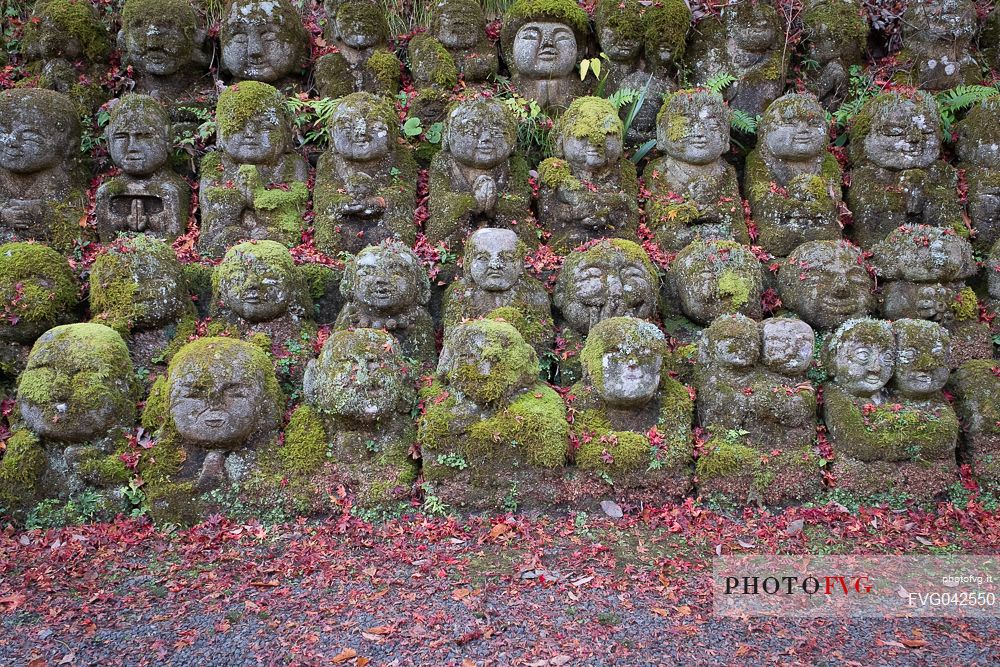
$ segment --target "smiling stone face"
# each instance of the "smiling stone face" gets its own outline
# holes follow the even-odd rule
[[[760,360],[761,336],[758,323],[743,315],[735,314],[733,315],[724,315],[714,320],[703,332],[703,340],[705,355],[712,364],[724,368],[745,370],[753,367]]]
[[[893,323],[897,344],[896,366],[893,378],[894,385],[902,395],[914,398],[930,396],[943,389],[949,378],[950,335],[941,325],[926,320],[900,319]]]
[[[143,72],[155,76],[164,77],[176,74],[194,60],[196,50],[200,47],[197,42],[198,30],[196,12],[186,0],[127,0],[122,11],[123,28],[121,36],[124,40],[125,59]]]
[[[815,98],[805,95],[788,94],[769,105],[761,122],[759,132],[768,153],[778,159],[790,161],[802,161],[822,155],[828,143],[828,128],[823,108]]]
[[[880,277],[918,282],[949,281],[965,278],[975,273],[975,263],[972,248],[968,241],[948,229],[923,225],[911,225],[898,228],[874,248],[874,263],[878,266]]]
[[[584,370],[602,399],[613,407],[626,408],[641,407],[655,395],[660,386],[663,357],[667,349],[664,334],[652,323],[634,318],[621,317],[604,320],[591,329],[580,357]]]
[[[444,342],[437,370],[438,375],[446,379],[449,385],[477,404],[482,405],[492,404],[508,397],[517,390],[531,385],[537,377],[538,365],[536,353],[524,340],[514,327],[503,322],[488,320],[478,320],[458,325],[450,331]]]
[[[761,314],[762,273],[759,262],[746,247],[733,241],[694,241],[678,254],[670,269],[674,287],[683,313],[691,320],[706,325],[722,314],[741,313],[757,319]]]
[[[779,293],[783,302],[809,324],[820,329],[833,329],[849,319],[866,316],[874,307],[874,281],[868,272],[858,249],[842,241],[814,241],[801,244],[782,264],[778,273]]]
[[[680,91],[670,96],[657,118],[657,147],[671,157],[680,162],[697,165],[707,165],[719,159],[729,148],[729,112],[721,96],[707,91]]]
[[[213,281],[217,294],[215,298],[244,319],[255,323],[271,321],[287,313],[291,304],[295,287],[294,263],[290,253],[285,247],[275,241],[259,241],[239,244],[228,250],[222,262],[215,270]]]
[[[57,166],[76,153],[80,140],[81,126],[73,102],[65,95],[42,89],[15,89],[0,92],[0,168],[19,174],[37,173]]]
[[[567,76],[575,66],[578,46],[574,32],[568,25],[549,21],[532,21],[521,27],[516,34],[513,45],[513,58],[512,68],[522,75],[533,79],[553,79]]]
[[[508,112],[498,101],[481,98],[461,103],[450,112],[446,120],[446,137],[447,147],[452,156],[461,164],[478,169],[491,169],[508,160],[514,151],[516,138],[516,125]]]
[[[892,326],[886,321],[862,319],[848,321],[839,328],[827,343],[824,359],[828,371],[833,377],[836,384],[852,395],[863,398],[872,397],[883,389],[893,375],[896,363],[896,341]]]
[[[757,53],[765,51],[772,48],[780,31],[780,20],[776,11],[768,2],[740,2],[732,8],[727,8],[726,23],[730,37],[740,48]]]
[[[387,242],[376,246],[370,246],[362,250],[348,267],[342,286],[342,292],[352,301],[372,312],[388,315],[400,312],[412,306],[425,304],[429,297],[429,281],[417,256],[407,247],[397,242]]]
[[[308,44],[308,37],[294,8],[281,0],[238,0],[231,4],[221,30],[222,56],[223,66],[237,78],[271,82],[291,74],[303,58],[304,45]]]
[[[788,318],[771,318],[763,321],[761,326],[762,348],[762,361],[770,369],[780,374],[790,376],[802,375],[807,371],[812,362],[815,338],[812,328],[805,321]]]
[[[165,165],[169,157],[171,147],[170,140],[170,119],[165,109],[151,97],[140,95],[129,95],[122,99],[112,112],[106,132],[108,140],[108,149],[112,159],[125,173],[134,176],[148,176]]]
[[[623,153],[623,128],[622,123],[614,107],[601,98],[591,97],[583,97],[574,101],[561,118],[554,154],[565,158],[573,174],[583,178],[590,178],[603,172],[618,162]]]
[[[283,96],[274,88],[266,84],[254,81],[245,81],[228,88],[220,94],[216,114],[218,122],[218,140],[224,152],[234,161],[243,164],[267,164],[276,162],[281,155],[287,151],[291,141],[290,122],[284,106]]]
[[[368,162],[381,159],[389,155],[395,139],[394,128],[386,117],[384,101],[369,93],[357,93],[350,96],[338,105],[330,121],[334,152],[346,160],[356,162]]]
[[[463,267],[467,278],[483,290],[490,292],[503,292],[512,289],[523,274],[524,249],[517,236],[513,231],[505,229],[486,228],[475,231],[467,240]]]
[[[911,99],[896,93],[882,96],[867,104],[861,116],[867,118],[860,125],[867,128],[867,133],[861,139],[865,158],[879,167],[892,171],[900,171],[908,169],[925,169],[931,166],[939,156],[941,148],[941,127],[936,105],[932,97],[918,92]]]

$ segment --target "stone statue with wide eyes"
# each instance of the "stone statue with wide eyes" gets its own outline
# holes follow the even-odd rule
[[[287,0],[231,0],[222,23],[220,34],[222,66],[237,80],[255,80],[274,84],[293,74],[302,67],[308,55],[309,36],[297,11]]]
[[[852,67],[862,67],[870,28],[864,14],[861,4],[858,0],[808,0],[801,15],[806,55],[816,66],[803,68],[801,75],[805,80],[805,87],[818,98],[825,110],[836,111],[848,95]]]
[[[110,156],[122,173],[106,179],[97,190],[95,212],[99,237],[102,242],[111,242],[121,232],[145,233],[171,242],[185,233],[190,212],[191,189],[185,180],[171,170],[168,164],[171,149],[170,118],[163,106],[152,97],[134,94],[123,98],[113,109],[106,132]]]
[[[302,218],[308,199],[308,164],[291,147],[291,126],[282,95],[270,85],[254,81],[245,81],[227,88],[220,94],[216,114],[218,127],[217,140],[220,149],[206,155],[201,164],[200,206],[203,217],[198,249],[204,255],[219,257],[232,245],[246,239],[275,240],[290,246],[299,244],[304,226]]]
[[[328,42],[337,48],[336,52],[326,54],[317,59],[314,69],[316,87],[321,97],[340,98],[354,92],[366,91],[381,95],[395,95],[400,83],[401,63],[388,44],[390,29],[381,6],[371,0],[325,0],[324,4],[328,18],[326,36]]]
[[[938,91],[950,89],[960,85],[975,83],[981,79],[980,68],[971,53],[971,43],[977,31],[977,16],[975,3],[970,0],[928,0],[909,4],[902,15],[903,49],[897,56],[898,62],[910,64],[909,72],[905,70],[899,81],[925,90]]]
[[[27,239],[44,240],[58,250],[70,250],[81,231],[79,220],[85,215],[87,181],[79,160],[81,128],[77,107],[69,97],[57,92],[41,89],[16,88],[0,92],[0,233],[7,239]]]
[[[667,97],[657,117],[657,147],[665,155],[650,162],[643,172],[650,195],[647,205],[648,224],[661,248],[679,251],[696,238],[734,240],[745,243],[749,242],[735,169],[722,158],[730,146],[729,111],[721,96],[706,90],[681,90]]]
[[[395,241],[386,241],[381,244],[365,248],[348,262],[341,285],[341,290],[346,302],[334,325],[335,330],[362,328],[384,329],[393,335],[399,343],[403,355],[422,364],[432,362],[435,357],[434,325],[426,306],[430,298],[429,280],[419,258],[407,246]]]
[[[1000,99],[991,97],[974,106],[958,125],[958,139],[956,145],[959,168],[964,170],[967,187],[967,210],[976,234],[971,240],[974,250],[985,254],[1000,238],[1000,125],[995,121],[1000,113]]]
[[[547,244],[558,254],[564,254],[580,244],[597,238],[612,237],[635,240],[638,223],[638,184],[634,164],[623,156],[623,128],[615,108],[604,99],[585,96],[574,101],[559,121],[553,148],[554,157],[542,161],[538,169],[541,184],[539,196],[539,220],[552,235]]]
[[[857,117],[851,131],[850,148],[853,165],[851,185],[847,194],[847,205],[854,215],[853,238],[862,248],[869,249],[887,236],[892,230],[905,224],[925,224],[943,227],[964,228],[961,208],[956,189],[958,182],[956,169],[939,158],[941,147],[941,127],[937,104],[930,94],[919,91],[910,94],[899,92],[886,93],[868,100]]]
[[[867,316],[875,310],[875,282],[862,253],[857,247],[845,241],[810,241],[799,246],[780,264],[778,272],[778,293],[784,305],[817,330],[832,330],[849,320]]]
[[[1000,488],[1000,397],[1000,361],[980,359],[965,362],[951,376],[946,389],[955,399],[953,404],[961,423],[964,443],[963,460],[971,464],[973,473],[982,488],[995,494]]]
[[[584,94],[584,87],[574,69],[586,51],[589,29],[589,16],[572,0],[516,0],[506,12],[500,37],[504,57],[511,72],[511,80],[520,95],[536,102],[544,109],[565,109],[575,98]]]
[[[442,316],[445,333],[464,321],[481,318],[503,319],[516,328],[540,356],[552,346],[554,333],[549,295],[539,281],[525,274],[524,269],[526,247],[513,231],[507,229],[483,228],[473,233],[466,242],[462,277],[450,284],[444,295]]]
[[[786,94],[769,105],[758,127],[758,147],[748,155],[744,183],[758,232],[758,244],[774,256],[785,257],[801,244],[808,241],[840,239],[840,218],[842,170],[835,156],[827,151],[829,126],[823,108],[814,97],[798,94]]]
[[[668,303],[679,305],[680,314],[698,324],[707,325],[721,314],[741,313],[753,319],[759,319],[762,315],[761,296],[763,292],[763,277],[760,263],[747,247],[732,241],[710,241],[704,242],[699,240],[691,243],[679,253],[671,264],[667,280]]]
[[[416,237],[413,215],[416,194],[417,166],[409,147],[399,142],[398,121],[391,102],[367,92],[350,94],[340,102],[330,120],[332,138],[331,150],[320,157],[317,167],[314,196],[316,246],[333,257],[342,252],[356,253],[366,246],[376,244],[386,239],[396,239],[411,247]]]
[[[423,454],[425,480],[435,488],[435,494],[450,505],[493,509],[515,502],[519,505],[532,501],[551,502],[559,496],[560,468],[566,461],[568,428],[565,405],[557,392],[538,380],[539,366],[534,350],[510,324],[492,320],[478,320],[457,325],[445,338],[434,384],[420,391],[426,410],[418,422],[418,434]]]

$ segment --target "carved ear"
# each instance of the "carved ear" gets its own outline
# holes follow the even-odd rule
[[[317,368],[318,364],[316,359],[311,359],[307,364],[303,377],[303,392],[306,402],[314,405],[318,404],[318,397],[319,389],[316,385],[317,381]]]
[[[356,278],[357,269],[356,256],[351,255],[347,260],[345,264],[344,273],[339,286],[341,294],[347,301],[351,301],[351,295],[353,291]]]
[[[973,250],[971,244],[966,240],[962,245],[962,263],[957,277],[962,280],[973,277],[979,271],[973,255]]]
[[[194,49],[192,61],[200,66],[207,66],[210,64],[212,55],[210,51],[211,46],[206,30],[198,28],[193,35]]]
[[[418,295],[417,299],[420,306],[425,306],[429,303],[431,294],[430,282],[426,272],[418,261],[418,269],[420,276],[418,279]]]

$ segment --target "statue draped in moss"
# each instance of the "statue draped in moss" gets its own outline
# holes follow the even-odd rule
[[[576,466],[582,470],[603,473],[612,479],[617,494],[639,494],[651,503],[681,497],[691,489],[691,429],[694,407],[687,386],[669,377],[662,365],[667,349],[665,336],[654,324],[636,318],[618,317],[605,320],[592,327],[582,352],[583,380],[570,388],[572,416],[571,437],[574,441]]]
[[[111,242],[121,232],[145,233],[171,242],[185,233],[191,207],[191,189],[185,180],[173,172],[168,165],[171,148],[170,116],[153,97],[132,94],[123,98],[112,110],[106,133],[111,158],[123,173],[106,179],[97,190],[95,212],[99,237],[102,242]]]
[[[970,53],[971,44],[977,30],[977,19],[975,3],[971,0],[926,0],[922,2],[909,3],[901,18],[903,34],[903,49],[896,57],[900,62],[909,64],[909,71],[904,71],[900,82],[933,91],[947,90],[956,86],[975,83],[980,79],[980,67]]]
[[[201,164],[200,204],[202,219],[198,249],[202,254],[214,257],[223,255],[228,248],[244,239],[273,240],[291,246],[299,244],[304,226],[302,217],[308,198],[308,164],[291,147],[291,125],[282,95],[270,85],[254,81],[245,81],[227,88],[220,94],[216,113],[218,150],[205,156]]]
[[[842,170],[835,156],[827,151],[829,126],[823,109],[814,97],[789,93],[769,105],[758,127],[758,147],[747,156],[744,186],[750,203],[751,213],[759,234],[757,241],[761,247],[777,257],[787,256],[798,246],[806,241],[840,239],[840,217]]]
[[[350,94],[340,102],[330,119],[332,139],[331,150],[320,157],[317,167],[314,193],[315,241],[320,250],[332,256],[345,252],[355,253],[367,246],[392,238],[410,246],[415,242],[416,230],[413,219],[416,193],[417,167],[410,148],[399,140],[398,121],[392,103],[367,92]]]
[[[642,8],[636,0],[599,0],[595,6],[594,21],[595,33],[601,51],[607,58],[604,64],[608,69],[604,79],[604,91],[609,94],[615,92],[621,88],[622,81],[631,74],[641,70],[645,27]]]
[[[698,390],[697,410],[699,423],[706,428],[740,430],[749,425],[752,408],[752,392],[747,391],[754,383],[756,369],[761,356],[761,335],[758,323],[746,316],[738,313],[721,315],[713,320],[701,333],[699,340],[699,362],[696,368],[695,383]]]
[[[552,347],[554,337],[553,322],[549,296],[540,282],[524,273],[526,247],[512,230],[485,228],[473,233],[466,242],[462,276],[448,286],[443,299],[443,322],[445,334],[463,321],[482,318],[503,319],[516,328],[540,357]]]
[[[541,184],[539,195],[539,220],[552,235],[547,244],[558,254],[564,254],[580,244],[596,238],[612,237],[636,240],[638,221],[638,185],[634,164],[623,157],[623,126],[614,107],[604,99],[584,96],[574,101],[559,120],[553,143],[553,157],[542,162],[538,169]]]
[[[336,47],[338,51],[324,55],[317,59],[314,68],[315,85],[321,97],[339,98],[354,92],[366,91],[376,94],[394,96],[399,86],[401,63],[388,45],[389,27],[380,5],[370,0],[325,0],[324,4],[328,18],[326,33],[327,42]]]
[[[968,213],[976,235],[971,240],[975,250],[985,254],[1000,238],[1000,125],[995,121],[1000,113],[1000,98],[991,97],[974,106],[958,125],[958,138],[956,146],[959,168],[964,170],[967,187]]]
[[[544,109],[565,109],[575,98],[585,94],[585,87],[576,72],[576,65],[585,56],[589,34],[589,16],[572,0],[517,0],[506,10],[500,37],[504,58],[511,72],[512,83],[520,95],[536,102]]]
[[[896,228],[905,224],[924,224],[953,228],[967,235],[957,192],[957,174],[955,169],[939,158],[941,149],[941,127],[937,104],[929,94],[918,91],[911,94],[900,92],[886,93],[870,99],[857,116],[851,129],[850,146],[853,165],[851,185],[847,194],[847,204],[854,215],[853,238],[862,248],[869,249]]]
[[[79,223],[86,213],[86,175],[82,169],[80,147],[81,127],[77,107],[69,97],[57,92],[41,89],[13,89],[0,92],[0,233],[7,239],[48,241],[56,250],[65,251],[72,249],[75,238],[85,233]]]
[[[992,250],[987,258],[986,263],[988,305],[992,310],[996,311],[1000,310],[1000,239],[994,245]]]
[[[870,29],[860,2],[856,0],[808,0],[801,16],[807,58],[815,64],[804,66],[801,73],[807,89],[816,96],[826,110],[836,111],[849,94],[851,67],[862,67]]]
[[[704,90],[681,90],[669,96],[657,116],[657,148],[666,155],[650,162],[644,170],[646,186],[651,192],[647,207],[648,225],[663,249],[680,250],[697,238],[736,240],[742,243],[749,243],[736,173],[733,167],[721,158],[729,149],[729,111],[720,95]]]
[[[300,70],[308,59],[310,38],[295,7],[286,0],[230,0],[222,25],[220,34],[222,66],[238,80],[253,80],[276,84]]]
[[[961,423],[964,443],[963,461],[969,463],[981,489],[994,493],[1000,490],[1000,362],[993,360],[971,360],[963,364],[952,374],[947,389],[955,397],[954,406]]]
[[[205,30],[199,26],[198,15],[188,0],[125,0],[122,11],[122,28],[118,35],[118,45],[122,53],[123,65],[131,65],[136,83],[136,91],[149,94],[167,104],[193,96],[199,78],[206,78],[210,55],[206,49],[207,37]]]
[[[430,298],[429,280],[419,258],[407,247],[397,241],[386,241],[379,245],[366,247],[348,262],[341,284],[341,291],[346,302],[333,326],[335,330],[362,328],[384,329],[393,335],[399,343],[402,354],[420,364],[432,363],[435,357],[434,324],[426,307]]]
[[[551,502],[566,458],[568,430],[565,406],[557,392],[537,380],[539,370],[536,353],[510,324],[489,320],[478,320],[456,326],[445,340],[435,382],[420,391],[426,412],[418,420],[418,435],[422,450],[424,479],[433,486],[434,494],[446,504],[473,508],[492,509],[513,505]]]
[[[679,307],[679,313],[698,324],[707,325],[722,314],[741,313],[753,319],[760,319],[762,315],[761,296],[763,292],[763,274],[759,261],[747,247],[732,241],[698,241],[691,243],[678,254],[670,266],[667,280],[668,308]]]
[[[833,330],[848,320],[867,316],[875,310],[875,280],[861,251],[849,241],[812,241],[802,244],[780,263],[778,274],[778,292],[784,306],[799,316],[813,327],[820,330]]]
[[[435,42],[445,49],[457,73],[466,84],[481,83],[495,76],[498,70],[498,53],[486,34],[486,17],[479,0],[439,0],[432,10],[427,38],[433,42],[427,47],[435,50],[428,61],[432,66],[429,70],[438,76],[450,74],[448,62],[433,44]],[[415,75],[420,66],[414,64],[414,57],[411,53],[411,67]],[[417,56],[417,61],[423,60]]]

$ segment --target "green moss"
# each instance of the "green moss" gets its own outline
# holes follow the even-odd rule
[[[721,297],[728,300],[734,308],[739,309],[749,302],[751,287],[750,283],[746,278],[731,270],[727,270],[722,272],[718,282],[718,291]]]
[[[696,461],[696,470],[699,480],[705,481],[716,478],[738,474],[750,474],[757,476],[761,468],[761,452],[747,446],[723,437],[713,437],[706,443],[704,451]]]
[[[331,266],[315,263],[300,264],[297,269],[304,278],[308,287],[311,298],[315,302],[322,300],[330,293],[335,292],[340,280],[341,271]]]
[[[699,88],[691,88],[678,90],[664,97],[664,103],[658,112],[656,122],[658,127],[662,127],[666,124],[667,134],[673,142],[687,137],[687,129],[690,123],[689,118],[696,117],[706,108],[710,114],[721,119],[728,124],[730,119],[730,112],[721,94]],[[683,121],[677,118],[683,116]]]
[[[222,262],[217,266],[212,275],[212,293],[218,296],[222,282],[237,283],[251,277],[252,271],[248,270],[249,264],[259,264],[265,266],[273,272],[280,275],[288,284],[294,284],[296,271],[295,264],[290,252],[285,246],[273,241],[262,240],[245,242],[232,247],[228,250]]]
[[[538,169],[539,179],[541,183],[547,187],[555,189],[561,187],[572,190],[578,190],[582,188],[582,183],[572,175],[569,165],[564,159],[552,157],[544,160],[539,164]]]
[[[561,136],[570,136],[580,139],[585,139],[595,146],[599,146],[603,152],[607,136],[612,135],[622,138],[623,132],[623,124],[616,109],[607,100],[597,97],[587,96],[575,99],[570,105],[558,122],[558,131]]]
[[[410,56],[411,68],[418,83],[435,85],[449,90],[458,84],[458,70],[452,56],[439,40],[426,32],[413,37],[408,45]]]
[[[692,15],[690,10],[684,0],[662,0],[647,9],[643,17],[645,26],[644,37],[646,52],[652,58],[652,54],[661,49],[669,49],[673,55],[673,62],[680,62],[685,51],[687,35],[691,27]]]
[[[452,365],[447,372],[452,386],[459,389],[481,404],[490,404],[502,400],[536,376],[538,371],[538,361],[534,349],[524,341],[519,332],[508,323],[494,320],[478,320],[457,326],[450,335],[448,345],[455,350],[460,349],[473,340],[482,339],[477,361],[463,360]],[[481,371],[482,360],[488,362],[490,367],[489,373],[484,376]]]
[[[90,3],[84,0],[37,0],[31,15],[40,19],[37,23],[32,19],[26,23],[22,40],[25,50],[41,49],[43,40],[53,43],[63,43],[71,38],[77,38],[83,49],[83,58],[94,63],[104,58],[110,52],[110,41],[107,30],[97,15]]]
[[[594,16],[596,31],[599,36],[604,27],[610,29],[623,40],[631,40],[642,41],[645,28],[641,5],[635,0],[598,0]]]
[[[504,17],[504,28],[506,33],[507,24],[512,23],[523,24],[531,21],[544,20],[550,20],[567,24],[579,36],[585,36],[589,31],[589,18],[586,12],[582,9],[572,0],[516,0],[508,9]]]
[[[978,316],[979,310],[977,296],[974,290],[968,286],[959,291],[955,298],[950,305],[956,320],[961,321],[966,321],[975,320]]]
[[[855,117],[850,129],[850,141],[849,146],[852,160],[857,163],[864,158],[864,142],[878,118],[888,115],[893,107],[910,101],[915,107],[914,113],[922,115],[926,119],[934,124],[938,142],[941,137],[941,132],[938,109],[934,97],[929,93],[917,90],[910,92],[903,90],[895,90],[871,98],[866,102]]]
[[[284,103],[284,97],[273,87],[265,83],[254,81],[244,81],[227,88],[220,94],[216,108],[216,120],[221,136],[225,137],[242,131],[250,119],[264,113],[276,114],[283,127],[289,125]]]
[[[198,26],[197,15],[188,0],[126,0],[121,11],[123,29],[129,30],[149,24],[154,18],[158,24],[168,24],[182,28],[189,38],[193,37]]]
[[[353,32],[358,34],[371,35],[375,36],[381,44],[387,41],[390,36],[389,26],[381,7],[375,3],[363,2],[340,2],[336,7],[335,22],[341,27],[340,32]]]
[[[402,64],[393,52],[385,50],[377,50],[368,59],[365,64],[365,68],[373,74],[379,87],[384,90],[388,90],[395,91],[398,87]]]
[[[56,324],[60,316],[67,314],[79,301],[79,290],[71,268],[65,258],[54,250],[43,245],[30,242],[16,242],[0,245],[0,296],[9,314],[18,318],[26,324],[43,326],[48,329]]]
[[[857,43],[859,48],[865,44],[870,30],[869,26],[859,5],[852,2],[820,2],[806,8],[802,13],[802,22],[807,35],[814,33],[821,29],[826,33],[832,43],[840,45],[847,43]]]
[[[656,357],[662,357],[668,351],[665,338],[661,331],[652,323],[632,317],[614,317],[603,320],[590,329],[584,346],[580,354],[581,363],[589,378],[599,390],[603,390],[603,356],[609,352],[616,351],[630,357],[635,356],[639,364],[646,364]]]
[[[555,468],[565,463],[568,434],[568,425],[565,420],[565,406],[560,396],[548,386],[539,384],[525,392],[507,407],[492,417],[475,423],[469,430],[469,449],[483,451],[498,444],[510,446],[520,449],[528,465],[546,468]]]
[[[282,472],[287,475],[309,475],[319,470],[326,461],[327,439],[321,420],[314,410],[308,406],[301,406],[293,413],[285,430],[285,443],[275,450]]]
[[[46,459],[38,437],[25,429],[15,432],[6,442],[6,447],[0,459],[0,507],[13,508],[27,506],[37,498],[38,494],[37,486],[46,468]]]

